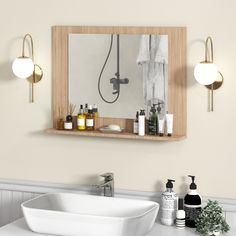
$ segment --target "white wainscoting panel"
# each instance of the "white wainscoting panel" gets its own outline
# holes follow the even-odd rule
[[[236,213],[234,212],[226,212],[226,221],[230,226],[232,228],[236,229]]]
[[[44,193],[63,192],[69,192],[83,194],[94,194],[99,195],[97,188],[94,188],[94,185],[88,186],[79,186],[67,185],[51,183],[44,183],[29,181],[14,180],[4,179],[0,179],[0,227],[4,225],[12,222],[21,217],[22,217],[21,207],[21,203],[25,201],[33,198],[39,195]],[[213,198],[211,197],[203,197],[203,206],[207,203],[207,199],[217,200],[222,207],[227,221],[231,228],[236,228],[236,199]],[[115,189],[115,197],[138,199],[150,200],[160,202],[161,193],[153,192],[133,191],[127,190]]]
[[[25,201],[33,198],[37,196],[38,195],[37,193],[23,192],[7,190],[0,190],[0,227],[7,224],[12,222],[21,217],[22,217],[21,207],[21,203]]]

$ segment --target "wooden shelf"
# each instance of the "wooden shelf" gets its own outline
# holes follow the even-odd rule
[[[80,136],[93,137],[97,137],[116,138],[125,139],[142,140],[161,141],[177,141],[182,140],[186,138],[185,136],[170,136],[172,137],[166,136],[161,136],[163,137],[158,136],[154,136],[150,135],[140,136],[130,133],[125,132],[119,133],[103,133],[99,131],[82,131],[74,130],[70,131],[64,130],[58,130],[51,128],[46,130],[46,133],[50,134],[69,135]]]

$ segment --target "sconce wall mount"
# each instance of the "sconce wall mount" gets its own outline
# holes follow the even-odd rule
[[[43,75],[43,72],[40,66],[34,63],[34,48],[33,39],[31,35],[30,34],[26,34],[23,39],[22,51],[22,55],[21,56],[16,58],[13,63],[12,66],[13,73],[19,78],[26,79],[31,83],[31,102],[34,102],[34,84],[38,82],[42,79]],[[25,49],[26,39],[28,38],[30,39],[31,53],[31,57],[29,56],[30,57],[25,56]]]
[[[213,111],[213,105],[214,107],[213,98],[213,91],[219,89],[222,85],[224,80],[223,75],[219,72],[217,67],[214,63],[213,54],[213,41],[211,37],[207,37],[206,41],[205,42],[205,60],[197,64],[194,69],[194,76],[197,81],[201,84],[208,88],[210,92],[209,101],[209,111]],[[210,45],[210,52],[209,49],[209,43]]]

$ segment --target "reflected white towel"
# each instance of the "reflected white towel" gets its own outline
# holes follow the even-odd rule
[[[142,65],[143,75],[143,94],[146,105],[156,104],[159,102],[163,102],[168,105],[167,97],[168,89],[168,80],[167,76],[168,60],[168,36],[166,35],[161,36],[157,35],[152,35],[150,40],[150,35],[143,35],[141,36],[139,52],[137,59],[137,64]]]
[[[155,85],[157,89],[154,90],[154,98],[158,98],[160,102],[164,102],[165,106],[165,112],[168,111],[168,37],[167,35],[164,35],[160,36],[156,36],[159,37],[159,43],[155,58],[156,65],[157,67],[154,82],[155,80]]]

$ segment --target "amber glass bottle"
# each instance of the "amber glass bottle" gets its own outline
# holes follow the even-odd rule
[[[93,106],[89,105],[88,112],[86,116],[86,130],[90,131],[94,130],[95,122],[94,116],[93,112],[92,107]]]
[[[94,118],[98,118],[99,116],[99,114],[97,104],[94,104],[93,106],[93,110]]]

